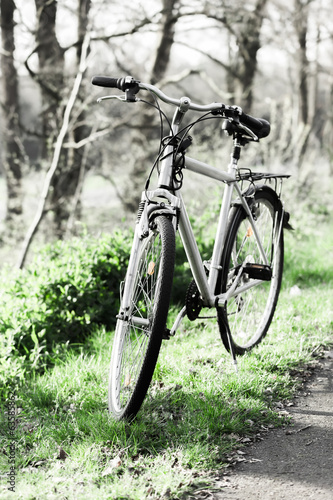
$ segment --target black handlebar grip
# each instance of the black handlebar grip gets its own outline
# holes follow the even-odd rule
[[[263,138],[268,136],[270,132],[270,124],[267,120],[255,118],[251,116],[244,113],[242,113],[239,117],[240,122],[242,123],[253,131],[258,137],[259,138]]]
[[[119,80],[120,79],[103,76],[94,76],[91,83],[94,85],[104,87],[115,88],[119,88],[118,84]]]

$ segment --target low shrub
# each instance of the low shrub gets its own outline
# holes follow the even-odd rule
[[[119,307],[119,286],[125,275],[133,235],[117,231],[112,234],[94,238],[88,235],[66,241],[59,241],[43,248],[29,266],[22,270],[9,267],[2,269],[1,274],[0,304],[1,308],[0,323],[0,354],[2,361],[0,372],[0,384],[13,379],[24,379],[26,371],[40,370],[55,362],[62,350],[67,348],[68,344],[82,344],[95,329],[102,326],[109,330],[114,327]],[[188,265],[184,265],[185,259],[184,251],[179,245],[177,250],[173,302],[183,302],[188,284],[192,280]],[[209,245],[199,236],[201,252],[207,253]],[[202,230],[202,223],[197,220],[195,225]]]
[[[14,377],[23,378],[25,368],[39,369],[52,362],[52,353],[56,346],[68,343],[83,343],[95,328],[102,325],[109,329],[113,328],[119,307],[119,283],[124,278],[132,239],[118,231],[110,235],[105,235],[99,238],[93,238],[86,236],[56,243],[43,248],[33,262],[24,271],[8,268],[2,270],[0,297],[1,310],[0,321],[0,355],[2,359],[2,366],[0,370],[0,382],[5,382]]]

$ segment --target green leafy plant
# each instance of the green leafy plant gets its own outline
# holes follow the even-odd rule
[[[119,282],[124,278],[130,246],[128,235],[116,231],[111,235],[105,235],[98,238],[87,236],[59,242],[45,247],[28,267],[22,271],[11,268],[3,269],[1,277],[2,285],[0,293],[1,312],[0,327],[0,353],[3,361],[0,373],[0,381],[4,382],[13,377],[23,378],[25,366],[36,370],[52,362],[52,351],[56,345],[84,342],[95,328],[102,325],[109,329],[113,328],[119,307]]]

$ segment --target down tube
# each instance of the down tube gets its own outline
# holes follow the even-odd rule
[[[193,276],[205,304],[210,307],[214,305],[214,296],[209,288],[205,270],[201,257],[186,210],[181,193],[178,191],[176,195],[181,200],[181,210],[179,222],[179,231],[187,257]]]

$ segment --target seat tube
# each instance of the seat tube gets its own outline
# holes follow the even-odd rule
[[[233,141],[233,149],[230,162],[228,166],[228,172],[234,180],[234,182],[229,182],[226,186],[224,190],[216,236],[214,246],[208,282],[211,290],[215,291],[218,275],[221,269],[221,260],[225,242],[229,211],[230,210],[234,186],[238,187],[236,181],[237,167],[241,152],[241,144],[238,135],[236,134]]]
[[[209,278],[209,286],[211,290],[215,290],[218,274],[221,268],[221,262],[222,254],[226,236],[226,232],[229,212],[233,193],[234,183],[226,184],[225,190],[223,195],[223,199],[221,207],[219,220],[217,230],[210,267]]]

